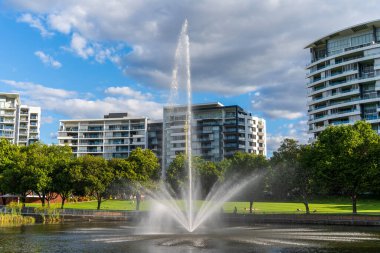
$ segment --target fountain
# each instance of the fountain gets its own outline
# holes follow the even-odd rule
[[[36,226],[27,226],[19,228],[0,228],[0,252],[25,252],[26,248],[30,252],[148,252],[154,253],[195,252],[219,252],[223,253],[232,252],[291,252],[304,253],[309,252],[322,253],[345,252],[349,253],[360,252],[379,252],[380,233],[377,227],[354,227],[291,225],[284,225],[264,224],[252,226],[242,226],[238,227],[224,226],[220,229],[201,229],[202,225],[211,220],[219,213],[223,203],[240,191],[249,184],[254,184],[259,178],[256,174],[248,179],[233,178],[213,186],[210,192],[199,208],[195,205],[199,188],[192,173],[191,154],[191,89],[188,26],[186,21],[182,28],[176,52],[176,62],[173,72],[173,78],[170,103],[174,104],[176,100],[180,86],[179,75],[185,73],[187,112],[185,128],[186,134],[186,156],[189,181],[182,195],[185,205],[182,209],[168,187],[163,183],[158,190],[148,193],[152,197],[151,211],[142,224],[136,226],[132,221],[124,224],[109,222],[70,223]]]
[[[147,222],[143,227],[149,227],[145,232],[150,233],[171,232],[172,229],[179,225],[188,232],[193,232],[205,222],[216,214],[220,212],[223,204],[249,184],[254,182],[258,176],[253,176],[245,180],[231,179],[223,183],[215,184],[197,211],[195,207],[195,203],[199,189],[195,183],[196,179],[193,175],[192,158],[191,128],[192,124],[192,99],[190,61],[190,46],[188,32],[188,23],[186,19],[181,30],[175,54],[175,63],[172,74],[171,90],[169,100],[169,111],[173,112],[173,109],[177,102],[181,88],[185,90],[186,104],[186,116],[184,129],[185,133],[185,147],[186,167],[188,175],[188,180],[186,189],[182,189],[182,198],[184,201],[184,210],[179,206],[178,202],[171,193],[173,191],[164,183],[165,175],[165,171],[163,170],[162,177],[162,182],[158,190],[149,192],[151,199],[151,210]],[[167,165],[163,162],[163,168]],[[165,142],[162,147],[165,148]]]

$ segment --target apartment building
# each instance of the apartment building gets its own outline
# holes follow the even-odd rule
[[[19,94],[15,93],[0,93],[0,138],[5,138],[12,143],[24,146],[26,146],[40,140],[40,129],[41,107],[32,107],[21,104],[20,98]]]
[[[310,50],[311,63],[307,65],[308,91],[308,117],[309,132],[313,135],[314,140],[320,132],[330,125],[351,124],[358,120],[365,120],[371,124],[374,130],[380,133],[380,20],[379,20],[353,26],[327,35],[313,42],[305,47]]]
[[[148,138],[148,149],[152,150],[156,155],[160,162],[162,161],[162,141],[163,135],[162,137],[163,131],[163,124],[162,120],[160,121],[153,121],[149,120],[148,123],[148,128],[147,132]]]
[[[214,161],[219,161],[224,158],[232,156],[236,151],[266,155],[266,128],[264,119],[253,116],[237,105],[229,106],[225,106],[220,103],[209,103],[205,104],[197,104],[192,106],[192,123],[191,127],[192,137],[192,155],[201,157],[207,160]],[[164,152],[163,154],[165,167],[174,159],[177,154],[185,152],[186,144],[185,123],[186,125],[186,106],[177,106],[173,107],[164,107],[163,118],[163,138]]]
[[[77,157],[89,154],[89,155],[102,156],[106,159],[119,158],[127,158],[131,151],[139,147],[143,149],[148,148],[147,136],[148,118],[144,117],[129,117],[127,113],[110,113],[102,119],[88,119],[66,120],[60,120],[60,126],[58,134],[58,145],[69,145],[72,149],[73,152]]]

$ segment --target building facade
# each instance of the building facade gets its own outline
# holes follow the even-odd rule
[[[163,122],[161,121],[153,121],[149,120],[148,123],[148,134],[147,132],[148,138],[148,149],[152,150],[160,161],[160,165],[162,161],[162,150],[163,126]]]
[[[71,147],[73,152],[77,157],[87,155],[103,156],[105,159],[120,158],[127,158],[132,150],[139,148],[145,149],[148,147],[147,136],[148,118],[144,117],[128,117],[127,113],[110,113],[112,114],[105,115],[103,119],[91,119],[69,120],[61,120],[58,135],[58,145],[67,145]]]
[[[354,26],[322,37],[305,47],[310,50],[311,62],[306,68],[309,81],[307,85],[308,89],[308,117],[309,133],[313,134],[313,139],[317,137],[320,132],[330,125],[351,124],[358,120],[365,120],[371,124],[374,130],[380,133],[380,119],[379,115],[380,109],[380,20]]]
[[[192,155],[201,157],[207,160],[214,161],[219,161],[224,158],[232,156],[236,151],[266,155],[266,131],[265,120],[261,118],[255,117],[238,106],[225,106],[220,103],[210,103],[206,104],[192,105],[192,124],[191,128],[192,138]],[[163,124],[164,130],[163,135],[164,155],[163,153],[165,167],[174,159],[177,154],[185,152],[186,144],[185,123],[186,125],[186,106],[177,106],[173,107],[164,107],[163,120]]]
[[[17,144],[22,146],[26,146],[40,140],[40,129],[41,107],[32,107],[21,104],[19,94],[13,93],[0,93],[0,138],[5,138],[12,143]]]

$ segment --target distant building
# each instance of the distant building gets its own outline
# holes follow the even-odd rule
[[[161,121],[150,121],[149,119],[148,124],[148,149],[152,150],[160,161],[161,163],[162,157],[162,150],[163,126],[163,122]]]
[[[86,155],[88,154],[98,156],[102,156],[107,159],[118,158],[127,158],[132,150],[138,148],[146,149],[148,146],[147,136],[148,124],[148,117],[130,117],[125,113],[110,113],[102,119],[89,119],[67,120],[60,120],[60,126],[58,134],[58,145],[69,145],[72,149],[73,153],[77,155],[77,157]]]
[[[266,155],[266,128],[264,119],[253,116],[237,105],[229,106],[225,106],[220,103],[208,103],[206,104],[196,104],[192,106],[192,154],[211,161],[218,161],[231,156],[237,151]],[[185,148],[186,136],[185,132],[186,110],[186,106],[176,106],[174,107],[164,107],[163,120],[164,133],[163,142],[165,146],[163,155],[165,164],[164,167],[170,164],[177,154],[185,152]]]
[[[323,37],[306,46],[310,51],[311,63],[305,68],[308,70],[307,77],[309,80],[307,86],[309,90],[308,97],[309,133],[313,134],[313,139],[329,125],[352,124],[356,121],[361,120],[365,120],[371,124],[373,129],[380,134],[380,20],[361,24],[338,31]]]
[[[41,107],[32,107],[21,104],[20,98],[19,94],[15,93],[0,93],[0,138],[5,138],[11,142],[19,145],[26,146],[40,140],[40,131]]]

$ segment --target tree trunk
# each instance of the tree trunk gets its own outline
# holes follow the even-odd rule
[[[50,208],[50,199],[48,198],[47,200],[48,208]]]
[[[310,214],[309,204],[308,201],[305,200],[303,203],[305,206],[306,214]]]
[[[136,194],[136,211],[139,211],[140,209],[141,194],[138,192]]]
[[[249,201],[250,205],[249,212],[252,213],[253,213],[253,200],[251,200]]]
[[[41,197],[39,194],[41,202],[42,203],[42,207],[45,207],[45,200],[46,196],[44,192]]]
[[[102,197],[101,196],[97,198],[97,210],[100,210],[101,203],[102,201]]]
[[[66,198],[62,196],[61,197],[61,209],[65,208],[64,207],[65,202]]]
[[[21,196],[22,208],[25,208],[26,196],[27,195],[22,194]]]
[[[352,194],[351,199],[352,197],[352,208],[353,214],[357,214],[357,196],[356,194]]]

